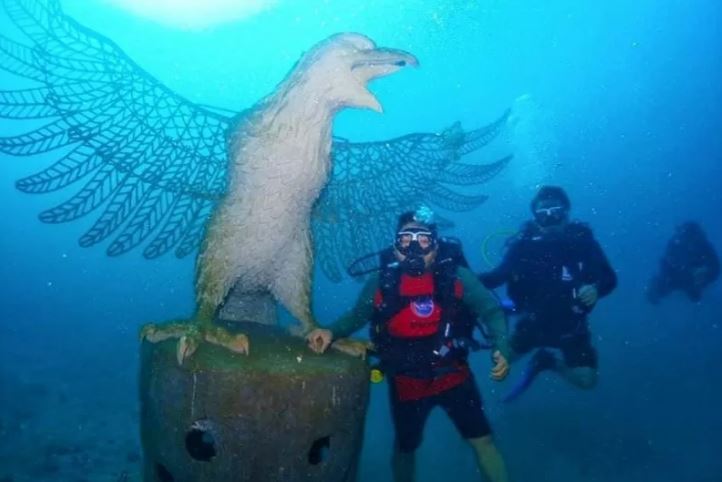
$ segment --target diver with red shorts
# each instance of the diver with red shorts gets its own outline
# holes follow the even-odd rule
[[[334,340],[349,336],[370,321],[374,353],[379,357],[381,370],[388,376],[391,412],[396,436],[392,465],[395,482],[414,480],[416,450],[421,445],[424,427],[431,410],[438,406],[445,410],[459,432],[474,449],[480,470],[493,482],[508,481],[505,465],[493,441],[477,384],[467,362],[468,351],[475,345],[472,336],[478,316],[484,324],[491,344],[494,366],[491,371],[491,379],[501,380],[508,375],[506,318],[496,300],[469,269],[458,242],[438,237],[435,224],[421,213],[407,212],[398,221],[395,245],[379,253],[381,266],[376,276],[370,276],[354,308],[327,329],[317,329],[308,334],[309,347],[322,353]]]

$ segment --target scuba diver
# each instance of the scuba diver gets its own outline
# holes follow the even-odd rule
[[[428,211],[406,212],[399,217],[394,245],[380,252],[380,268],[366,283],[353,309],[326,329],[315,329],[307,335],[310,348],[318,353],[323,353],[334,340],[349,336],[370,321],[371,340],[382,370],[389,380],[390,405],[395,434],[392,468],[395,482],[413,481],[415,477],[415,452],[421,444],[423,431],[428,415],[434,407],[441,406],[474,450],[479,468],[492,482],[503,482],[508,480],[505,464],[492,439],[490,425],[485,415],[478,386],[467,362],[473,329],[478,315],[487,327],[494,365],[491,371],[491,379],[503,380],[509,372],[506,321],[503,312],[496,301],[467,267],[459,242],[439,237]]]
[[[570,201],[563,188],[544,185],[533,199],[530,206],[534,219],[524,224],[519,232],[508,241],[506,253],[500,265],[491,271],[480,275],[480,279],[487,288],[493,289],[505,284],[518,321],[510,339],[510,362],[537,348],[519,382],[505,398],[507,402],[515,399],[528,388],[536,376],[544,370],[553,370],[577,387],[591,389],[597,381],[597,354],[592,344],[587,318],[599,298],[606,296],[616,287],[616,275],[591,231],[584,223],[569,221]],[[561,359],[545,348],[554,348],[561,351]]]
[[[674,235],[669,241],[665,252],[660,261],[660,270],[652,279],[648,288],[647,297],[651,304],[656,304],[673,291],[678,290],[685,292],[691,301],[697,302],[701,300],[702,291],[719,277],[720,267],[718,255],[698,223],[689,221],[684,223],[677,227]]]

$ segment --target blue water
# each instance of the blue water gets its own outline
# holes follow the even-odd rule
[[[534,6],[525,1],[282,1],[252,18],[198,30],[173,29],[132,15],[101,1],[62,1],[67,14],[113,40],[143,68],[173,90],[193,101],[241,111],[272,90],[305,49],[334,32],[357,30],[381,45],[405,49],[417,55],[421,66],[374,82],[373,90],[386,109],[384,114],[348,110],[338,115],[334,133],[356,141],[385,139],[412,132],[437,132],[460,120],[467,129],[485,125],[513,105],[519,120],[496,144],[471,156],[480,163],[514,152],[515,160],[483,188],[490,201],[466,214],[443,213],[458,224],[450,233],[461,237],[473,268],[482,270],[481,242],[489,234],[514,228],[528,217],[528,203],[539,181],[563,185],[572,197],[573,216],[590,223],[618,273],[620,287],[593,312],[591,324],[600,357],[600,382],[594,391],[581,393],[552,377],[542,377],[517,404],[501,407],[498,400],[509,385],[487,382],[488,358],[482,353],[472,359],[499,445],[515,481],[722,481],[722,387],[722,282],[711,287],[700,304],[675,295],[656,308],[645,304],[642,292],[675,225],[690,218],[701,222],[716,248],[721,249],[722,127],[722,4],[711,0],[581,2],[553,0]],[[193,308],[193,258],[145,261],[137,251],[118,258],[106,258],[103,247],[82,250],[76,240],[94,221],[93,215],[66,225],[41,225],[36,214],[67,198],[68,192],[33,197],[15,190],[14,181],[48,166],[53,157],[0,158],[0,203],[2,210],[0,301],[0,481],[78,480],[78,470],[91,481],[115,481],[123,471],[138,480],[137,328],[146,321],[188,316]],[[476,480],[473,456],[442,413],[433,414],[420,453],[420,480]],[[390,481],[389,459],[392,440],[385,385],[373,386],[359,480]],[[329,323],[353,303],[360,285],[353,282],[333,284],[317,275],[314,309],[320,322]],[[0,72],[0,90],[28,87],[21,79]],[[3,136],[27,131],[27,124],[0,120]],[[0,31],[11,31],[3,13]]]

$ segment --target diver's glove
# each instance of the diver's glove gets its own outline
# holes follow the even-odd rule
[[[490,372],[490,378],[496,381],[500,381],[504,379],[508,374],[510,370],[510,365],[506,357],[499,350],[495,350],[492,355],[492,360],[494,364]]]
[[[594,284],[588,284],[580,287],[577,293],[577,299],[587,307],[590,308],[594,306],[598,300],[599,296],[598,290]]]

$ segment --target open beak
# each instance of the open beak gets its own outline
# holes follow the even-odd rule
[[[383,48],[376,48],[361,52],[358,59],[352,64],[351,69],[353,74],[358,80],[363,89],[364,93],[355,104],[359,107],[365,107],[380,113],[384,110],[378,101],[372,93],[368,91],[367,86],[368,82],[379,77],[390,75],[406,67],[414,67],[418,66],[418,61],[415,56],[402,50]]]
[[[377,48],[362,52],[360,59],[353,63],[351,69],[355,73],[363,80],[367,82],[381,76],[389,75],[405,67],[409,66],[414,67],[418,66],[418,60],[411,54],[402,50],[383,48]]]

